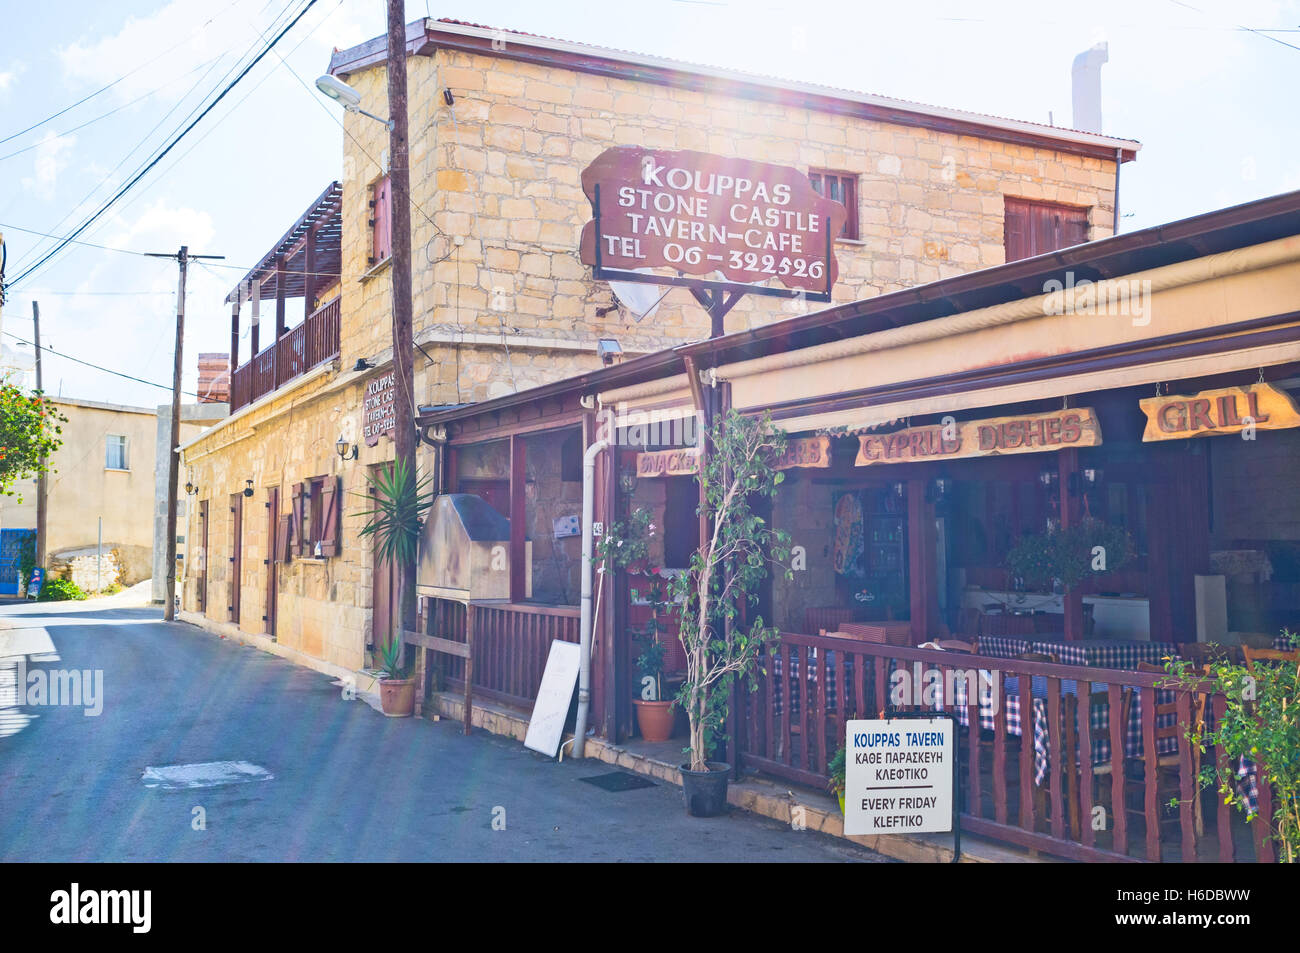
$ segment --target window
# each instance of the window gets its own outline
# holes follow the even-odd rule
[[[857,175],[853,173],[810,169],[808,175],[814,190],[820,194],[844,205],[848,213],[843,230],[838,237],[844,239],[855,240],[859,238],[857,191]]]
[[[339,477],[319,476],[293,486],[291,523],[292,551],[296,556],[326,558],[338,555],[341,493],[339,489]]]
[[[389,176],[384,176],[373,183],[371,187],[370,212],[369,224],[372,230],[372,252],[368,263],[373,266],[389,259],[392,253],[391,232],[391,180]]]
[[[127,437],[123,435],[107,434],[106,439],[106,469],[125,470],[129,469]]]
[[[1088,209],[1009,197],[1005,197],[1004,231],[1005,259],[1009,262],[1044,254],[1088,241]]]

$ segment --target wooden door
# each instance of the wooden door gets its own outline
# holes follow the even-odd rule
[[[372,550],[372,621],[371,642],[377,653],[389,641],[391,621],[394,617],[394,602],[396,591],[394,572],[391,562],[380,557],[376,545]],[[372,497],[376,494],[372,485],[369,491]],[[378,471],[378,467],[372,469]]]
[[[196,586],[196,601],[199,612],[206,614],[207,602],[208,529],[208,515],[209,501],[204,500],[199,502],[199,547],[197,563]]]
[[[268,490],[267,513],[267,543],[266,548],[267,558],[263,561],[266,568],[265,610],[263,616],[264,628],[267,634],[275,639],[276,631],[278,581],[278,554],[284,542],[278,538],[279,528],[279,487],[273,487]]]
[[[231,495],[231,554],[229,558],[230,570],[228,616],[230,621],[237,624],[240,618],[241,581],[242,575],[242,525],[243,495],[239,493]]]

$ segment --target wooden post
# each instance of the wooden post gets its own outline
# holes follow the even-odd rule
[[[1058,452],[1058,491],[1060,502],[1060,528],[1065,531],[1079,521],[1074,495],[1069,491],[1072,477],[1077,481],[1078,459],[1078,449],[1068,448]],[[1067,641],[1076,641],[1085,638],[1081,589],[1076,585],[1068,591],[1064,599],[1064,636]]]
[[[474,648],[476,615],[475,606],[471,603],[466,606],[466,650],[465,663],[463,721],[463,733],[469,736],[472,726],[472,709],[474,666]]]
[[[259,349],[260,319],[260,302],[262,281],[260,277],[253,279],[250,283],[250,291],[252,306],[250,341],[250,361],[257,356]]]
[[[228,399],[233,401],[234,393],[234,385],[235,373],[238,367],[239,337],[239,331],[241,302],[237,291],[235,301],[232,305],[231,326],[231,342],[229,360],[229,372]]]
[[[413,365],[414,342],[412,326],[411,249],[406,32],[404,0],[387,0],[387,91],[390,122],[390,203],[393,370],[395,379],[394,426],[392,433],[395,459],[404,461],[412,476],[416,475],[415,387]],[[415,560],[399,564],[399,612],[404,626],[413,616],[413,598],[416,582]]]
[[[285,275],[284,260],[281,258],[276,261],[275,267],[276,281],[276,329],[273,347],[274,386],[277,390],[285,379],[286,369],[280,359],[281,355],[279,343],[285,333]]]
[[[304,262],[304,318],[311,315],[315,309],[315,299],[317,259],[316,250],[317,226],[312,226],[305,237]]]
[[[912,644],[924,643],[930,636],[930,607],[932,599],[931,590],[934,584],[933,563],[934,537],[931,506],[925,499],[925,480],[914,478],[907,481],[909,589]]]
[[[526,477],[526,445],[521,435],[510,436],[510,477],[509,481],[510,541],[510,597],[512,602],[522,602],[526,597],[526,505],[525,489]]]

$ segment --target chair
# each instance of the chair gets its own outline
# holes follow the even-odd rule
[[[986,615],[981,619],[981,634],[988,635],[1013,636],[1030,636],[1038,634],[1035,630],[1034,619],[1032,615],[1017,615],[1001,613]]]
[[[978,640],[970,642],[953,639],[941,639],[934,642],[943,651],[958,652],[972,654],[977,654]]]
[[[1245,644],[1242,649],[1247,668],[1253,675],[1256,671],[1255,662],[1259,661],[1267,664],[1278,663],[1300,666],[1300,649],[1289,651],[1285,651],[1268,648],[1254,648]]]
[[[1273,635],[1269,633],[1244,632],[1238,634],[1238,639],[1240,644],[1243,648],[1248,646],[1253,648],[1268,649],[1272,649],[1274,639]]]
[[[984,615],[978,608],[963,608],[958,612],[956,634],[977,639],[981,633],[981,621]]]
[[[1109,783],[1098,787],[1100,782],[1111,777],[1113,770],[1113,761],[1109,759],[1100,763],[1092,763],[1092,752],[1078,752],[1078,738],[1077,721],[1079,702],[1075,694],[1063,694],[1065,726],[1065,748],[1072,756],[1077,755],[1077,764],[1088,764],[1092,789],[1092,803],[1096,805],[1102,801],[1098,793],[1109,790]],[[1080,787],[1076,780],[1083,774],[1066,770],[1066,794],[1071,810],[1071,829],[1076,837],[1081,837],[1081,796]],[[1131,716],[1133,692],[1121,690],[1120,724],[1125,726],[1125,732]],[[1088,700],[1089,708],[1087,717],[1091,717],[1091,707],[1109,704],[1109,693],[1105,689],[1091,693]],[[1066,761],[1062,759],[1060,763],[1064,765]]]
[[[1162,806],[1168,803],[1170,794],[1176,797],[1180,792],[1180,756],[1177,751],[1163,755],[1157,754],[1162,740],[1177,739],[1185,734],[1187,727],[1177,720],[1177,698],[1168,702],[1155,704],[1155,743],[1157,747],[1156,768],[1157,803]],[[1196,837],[1203,835],[1203,820],[1198,785],[1195,781],[1200,771],[1200,752],[1192,745],[1192,776],[1198,794],[1193,799],[1193,820]],[[1190,710],[1192,722],[1198,732],[1203,732],[1207,696],[1203,692],[1192,695]],[[1147,662],[1138,662],[1137,672],[1152,674],[1167,674],[1162,666]],[[1141,775],[1135,775],[1133,780],[1146,781],[1145,772],[1146,759],[1144,755],[1129,760],[1144,766]],[[1177,814],[1161,817],[1161,823],[1177,822]],[[1184,690],[1171,685],[1162,689],[1158,682],[1156,692]],[[1143,808],[1127,808],[1131,814],[1144,814]],[[1162,727],[1160,723],[1162,718],[1171,719],[1171,723]],[[1171,779],[1172,784],[1162,784],[1162,780]]]
[[[1048,653],[1028,652],[1018,654],[1015,658],[1021,661],[1049,663],[1058,663],[1059,659],[1056,655]]]
[[[1234,664],[1240,664],[1240,653],[1237,647],[1221,645],[1213,643],[1191,642],[1178,644],[1178,657],[1199,666],[1204,666],[1214,663],[1228,662]]]

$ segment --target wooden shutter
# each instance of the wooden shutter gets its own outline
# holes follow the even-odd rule
[[[385,176],[375,182],[372,188],[371,211],[370,223],[372,228],[372,263],[378,264],[391,256],[391,177]]]
[[[292,518],[289,514],[278,515],[276,529],[276,538],[274,542],[273,556],[274,562],[286,563],[291,560]]]
[[[304,546],[306,542],[303,537],[303,518],[305,498],[304,493],[304,485],[301,481],[292,485],[292,519],[290,531],[292,549],[292,553],[299,556],[304,555]]]
[[[322,497],[320,511],[322,515],[322,527],[318,535],[321,546],[321,556],[331,557],[339,555],[340,545],[341,502],[342,494],[339,477],[326,477],[322,482]]]
[[[1004,230],[1005,259],[1009,262],[1044,254],[1086,242],[1088,238],[1088,209],[1008,197],[1005,201]]]

